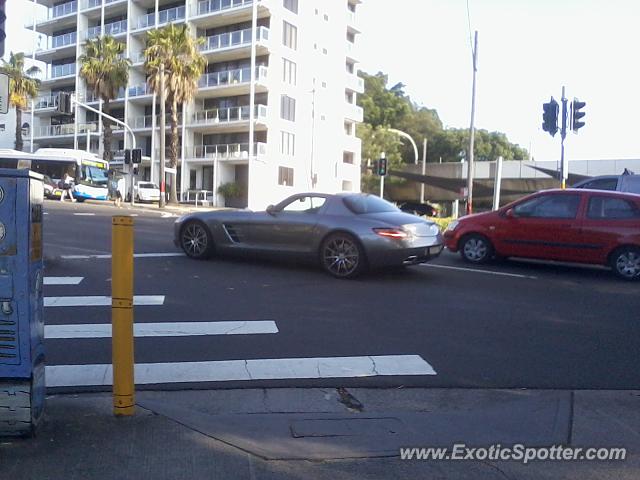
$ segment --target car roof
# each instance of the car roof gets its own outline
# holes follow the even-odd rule
[[[580,188],[569,188],[563,189],[558,188],[554,189],[542,190],[536,193],[575,193],[596,194],[601,196],[606,195],[617,197],[630,197],[636,200],[640,198],[640,194],[636,194],[631,192],[627,192],[611,190],[588,189]]]

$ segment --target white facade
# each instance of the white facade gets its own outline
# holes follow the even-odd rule
[[[128,57],[132,60],[129,85],[112,105],[111,114],[127,122],[134,130],[137,144],[143,151],[142,178],[158,182],[159,154],[158,107],[146,86],[142,54],[146,32],[171,22],[187,24],[193,35],[206,39],[201,51],[207,58],[208,65],[194,101],[184,105],[180,121],[182,167],[178,172],[178,183],[182,200],[194,199],[196,191],[217,206],[224,206],[226,200],[216,193],[219,185],[230,182],[239,183],[248,194],[233,205],[258,209],[299,191],[359,191],[361,146],[355,134],[355,125],[363,119],[362,109],[356,105],[356,96],[364,90],[363,81],[357,75],[357,10],[360,0],[109,0],[33,1],[47,6],[46,18],[36,17],[28,27],[46,36],[36,51],[26,53],[46,63],[41,96],[35,104],[34,142],[37,146],[88,148],[97,152],[100,148],[101,123],[95,115],[79,109],[74,117],[59,116],[55,111],[56,95],[59,91],[75,92],[77,98],[96,108],[100,107],[77,74],[79,67],[76,60],[82,53],[85,40],[106,31],[126,44]],[[114,152],[131,147],[130,137],[121,129],[114,132]],[[253,23],[256,27],[256,35],[251,35]],[[118,153],[114,164],[123,157]]]

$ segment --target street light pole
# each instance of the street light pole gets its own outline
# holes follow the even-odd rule
[[[166,204],[165,185],[165,138],[166,134],[165,129],[165,88],[164,67],[164,63],[160,63],[160,68],[160,135],[160,166],[159,170],[160,182],[160,189],[159,208],[164,209]]]
[[[423,145],[422,168],[422,174],[423,178],[421,184],[420,203],[424,204],[425,200],[425,181],[424,177],[426,176],[426,164],[427,142],[427,138],[425,137],[423,141]]]
[[[467,184],[467,204],[466,208],[467,214],[472,214],[473,192],[474,162],[474,142],[475,132],[474,125],[475,107],[476,85],[477,62],[478,46],[478,32],[475,30],[475,36],[473,52],[473,71],[472,96],[470,130],[470,139],[468,161]]]

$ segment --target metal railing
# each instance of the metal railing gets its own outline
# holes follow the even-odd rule
[[[186,10],[185,5],[164,10],[158,11],[158,26],[164,24],[171,22],[183,20],[185,19]],[[142,29],[156,26],[155,23],[155,13],[149,13],[139,18],[137,24],[136,29]]]
[[[75,131],[75,126],[74,122],[69,124],[53,125],[40,126],[34,131],[34,136],[38,138],[69,135],[73,135]],[[78,125],[78,133],[87,133],[87,131],[94,132],[98,130],[98,122],[82,123]]]
[[[84,10],[94,8],[102,5],[102,0],[85,0],[82,2],[81,9]]]
[[[245,68],[230,70],[205,74],[200,78],[198,84],[199,88],[215,87],[220,86],[225,86],[243,83],[249,83],[251,79],[250,72],[250,67]],[[267,74],[267,67],[263,66],[256,67],[256,74],[255,79],[260,80],[266,78]]]
[[[204,159],[236,160],[249,158],[249,143],[243,143],[241,144],[231,144],[207,145],[195,146],[187,150],[187,158]],[[254,151],[253,156],[264,155],[266,152],[266,143],[255,142],[254,145]]]
[[[195,16],[222,12],[226,10],[248,6],[252,4],[254,0],[206,0],[198,2],[195,11],[191,13]]]
[[[153,115],[146,115],[142,116],[134,117],[133,128],[136,129],[149,129],[153,127]],[[165,114],[165,128],[170,128],[171,117],[170,114]],[[182,113],[178,113],[178,128],[181,128],[182,124]],[[156,114],[156,128],[160,128],[160,116]]]
[[[234,107],[218,109],[217,108],[194,112],[190,123],[195,125],[210,124],[227,123],[243,121],[249,121],[250,117],[250,106],[242,106],[238,107]],[[255,118],[266,119],[267,111],[267,105],[255,105]]]
[[[105,35],[113,35],[113,36],[125,33],[127,32],[127,20],[120,20],[122,21],[113,22],[105,25],[104,27]],[[95,38],[101,35],[101,26],[99,25],[97,26],[91,27],[86,31],[85,35],[85,39],[90,39]]]
[[[101,99],[92,90],[88,90],[84,96],[84,100],[88,103],[98,102]],[[126,90],[124,88],[120,88],[117,93],[116,99],[112,99],[115,100],[124,99],[125,97]]]
[[[252,28],[205,37],[206,42],[199,46],[199,50],[205,52],[240,46],[244,46],[251,45],[252,37]],[[269,29],[265,27],[259,27],[257,30],[257,40],[260,41],[269,39]]]
[[[134,64],[143,63],[145,62],[146,58],[143,50],[142,52],[138,52],[132,55],[132,61]]]
[[[70,2],[54,6],[48,9],[48,20],[52,19],[78,12],[77,11],[77,1],[75,0]]]
[[[77,39],[77,35],[75,31],[61,35],[55,36],[51,38],[51,49],[53,49],[75,44]]]
[[[52,79],[67,76],[76,75],[76,66],[75,62],[70,64],[58,65],[51,65],[51,73],[49,78]]]
[[[35,101],[35,109],[37,110],[41,109],[56,108],[58,104],[58,95],[50,95],[48,96],[42,96],[38,97]]]
[[[146,82],[145,84],[129,87],[128,91],[129,93],[129,97],[133,97],[154,94]]]

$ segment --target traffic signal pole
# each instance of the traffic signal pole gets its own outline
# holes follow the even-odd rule
[[[564,189],[566,188],[566,181],[568,177],[568,163],[569,162],[565,163],[565,158],[564,141],[566,137],[567,123],[567,99],[565,93],[565,88],[563,85],[562,90],[562,96],[561,100],[562,104],[562,112],[561,135],[561,188]]]

